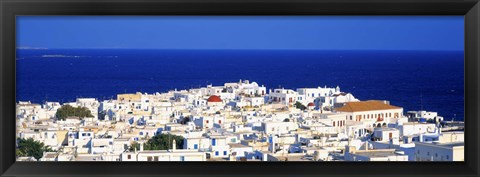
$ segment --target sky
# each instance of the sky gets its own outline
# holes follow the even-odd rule
[[[73,49],[92,49],[115,48],[138,49],[220,49],[293,50],[464,50],[464,16],[17,16],[17,47],[26,48]]]

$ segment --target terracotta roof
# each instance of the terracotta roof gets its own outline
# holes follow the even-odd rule
[[[375,100],[369,100],[369,101],[349,102],[346,103],[343,107],[337,108],[334,110],[341,112],[360,112],[365,111],[382,110],[397,109],[401,109],[401,107],[393,106],[394,105],[385,104],[384,102]]]
[[[207,102],[222,102],[222,100],[219,96],[214,95],[210,96],[207,100]]]

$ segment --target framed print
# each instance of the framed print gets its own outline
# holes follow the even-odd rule
[[[1,169],[3,176],[216,176],[331,176],[382,176],[387,175],[406,176],[444,175],[449,176],[478,176],[478,57],[479,1],[334,1],[201,1],[66,1],[2,1],[1,120]]]

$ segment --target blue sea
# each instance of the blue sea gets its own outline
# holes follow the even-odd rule
[[[446,119],[464,120],[464,55],[462,51],[339,51],[281,50],[134,50],[128,49],[62,50],[44,49],[46,50],[17,49],[16,70],[17,101],[29,100],[39,104],[46,100],[63,102],[74,101],[78,97],[94,97],[100,100],[115,98],[116,94],[140,92],[147,93],[164,92],[175,89],[185,89],[203,87],[208,84],[221,85],[226,82],[238,82],[240,79],[254,81],[269,88],[331,87],[340,86],[342,91],[351,93],[360,100],[379,99],[389,100],[391,104],[403,107],[405,111],[423,109],[437,112]]]

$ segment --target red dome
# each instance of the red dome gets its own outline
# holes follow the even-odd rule
[[[222,102],[222,100],[219,96],[214,95],[210,96],[207,100],[207,102]]]
[[[314,103],[310,102],[310,104],[309,102],[307,106],[309,107],[312,106],[315,106]]]

